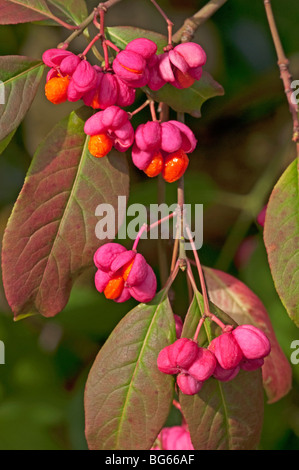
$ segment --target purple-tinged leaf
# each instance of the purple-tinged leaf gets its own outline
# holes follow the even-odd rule
[[[42,0],[0,0],[0,24],[15,24],[42,20],[46,18],[52,18],[53,16],[47,5],[46,1]]]
[[[266,309],[258,297],[243,283],[232,276],[221,271],[209,268],[204,268],[205,276],[211,301],[219,307],[224,310],[239,324],[251,324],[261,329],[267,336],[271,343],[271,351],[270,356],[266,357],[262,371],[264,387],[268,397],[268,402],[272,403],[277,401],[289,392],[292,384],[292,372],[291,367],[278,342]]]
[[[71,19],[71,22],[78,25],[87,17],[87,8],[84,0],[4,0],[0,0],[0,24],[14,24],[54,19],[54,14],[57,15],[67,22]]]
[[[164,85],[159,91],[153,91],[146,87],[144,91],[157,102],[165,102],[177,112],[185,112],[197,117],[201,117],[201,105],[207,100],[213,97],[223,95],[224,91],[222,86],[214,80],[210,74],[204,70],[201,79],[197,81],[190,87],[186,89],[178,89],[168,84]],[[127,27],[107,27],[107,35],[119,48],[124,49],[129,42],[136,38],[142,37],[150,39],[156,43],[158,47],[158,53],[163,53],[163,48],[167,43],[167,38],[161,34],[151,31],[125,26]]]
[[[175,327],[173,314],[166,292],[162,290],[149,304],[140,304],[126,315],[116,327],[100,351],[92,367],[87,381],[85,395],[86,437],[90,450],[131,450],[150,449],[167,418],[172,402],[174,387],[173,377],[162,373],[158,370],[156,362],[159,351],[175,340]]]
[[[294,160],[289,166],[280,178],[273,190],[267,207],[264,231],[264,240],[268,256],[269,263],[276,290],[291,319],[299,328],[299,192],[298,183],[299,179],[298,170],[298,160]]]
[[[193,445],[196,450],[248,450],[255,449],[259,442],[263,419],[263,392],[261,370],[250,372],[240,371],[236,378],[229,382],[221,382],[213,378],[206,381],[198,394],[193,396],[188,396],[180,393],[179,398],[183,413],[188,425]],[[198,291],[194,297],[185,320],[182,336],[193,338],[197,325],[204,312],[202,296]],[[206,346],[215,336],[215,327],[210,321],[206,319],[199,338],[199,345]],[[234,323],[232,320],[228,322],[228,317],[224,314],[211,303],[211,310],[219,316],[225,323]]]
[[[0,104],[0,141],[9,136],[20,124],[31,105],[36,93],[41,80],[44,68],[44,64],[40,61],[35,60],[24,56],[2,56],[0,59],[0,75],[1,87],[3,87],[2,93],[4,94],[4,104]]]
[[[34,157],[21,192],[15,205],[4,236],[2,261],[4,285],[7,299],[17,319],[29,314],[39,313],[48,317],[53,316],[60,312],[67,303],[72,285],[77,276],[85,269],[93,265],[93,254],[99,246],[108,241],[96,239],[95,228],[98,220],[95,214],[96,207],[102,203],[109,203],[114,207],[117,216],[118,195],[128,196],[128,169],[125,156],[114,150],[106,157],[101,159],[93,158],[87,150],[88,139],[83,130],[85,121],[82,110],[73,113],[56,125],[40,146]]]

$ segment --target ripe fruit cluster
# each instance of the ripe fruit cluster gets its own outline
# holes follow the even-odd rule
[[[150,177],[156,176],[162,172],[163,178],[168,182],[172,182],[177,180],[183,175],[188,165],[189,160],[186,154],[191,152],[195,149],[197,141],[192,131],[184,123],[173,120],[166,122],[150,121],[137,127],[135,134],[135,142],[132,151],[132,157],[133,163]]]
[[[248,371],[260,368],[264,364],[264,359],[270,352],[271,348],[269,340],[261,330],[251,325],[242,325],[235,328],[231,326],[226,326],[222,334],[212,340],[207,348],[202,348],[193,340],[186,338],[180,338],[170,345],[161,350],[158,356],[157,363],[159,370],[166,374],[177,375],[177,384],[183,394],[190,395],[194,395],[200,391],[204,382],[212,376],[218,380],[223,381],[229,381],[236,377],[241,369]]]
[[[95,276],[95,284],[98,291],[103,292],[107,299],[111,299],[119,303],[127,301],[131,296],[140,302],[149,302],[155,296],[157,285],[155,274],[142,255],[133,250],[129,250],[117,243],[107,243],[98,249],[94,256],[94,263],[98,269]]]
[[[156,54],[157,50],[156,44],[151,40],[144,38],[139,38],[130,42],[126,47],[124,51],[120,51],[113,63],[113,70],[118,76],[130,86],[135,87],[142,87],[146,85],[153,90],[158,90],[168,82],[173,86],[180,89],[190,87],[195,81],[200,79],[202,74],[202,67],[206,62],[206,54],[200,45],[190,42],[182,44],[160,54]]]
[[[177,88],[187,88],[202,77],[202,67],[206,61],[206,55],[200,45],[191,42],[172,47],[161,54],[157,54],[157,46],[151,39],[139,38],[131,41],[123,51],[119,51],[111,67],[92,66],[82,54],[78,56],[67,50],[61,49],[49,49],[43,55],[43,62],[50,67],[45,88],[47,99],[56,105],[68,101],[74,102],[82,99],[87,106],[101,110],[86,122],[85,131],[90,137],[89,150],[92,155],[98,158],[106,156],[113,147],[122,152],[127,151],[133,144],[132,155],[133,163],[150,177],[154,177],[160,174],[169,183],[176,181],[185,173],[189,163],[188,153],[193,152],[197,142],[193,133],[186,125],[176,121],[160,122],[155,120],[138,126],[134,140],[134,130],[129,121],[132,116],[121,108],[134,104],[136,88],[147,86],[153,90],[158,90],[167,83]]]

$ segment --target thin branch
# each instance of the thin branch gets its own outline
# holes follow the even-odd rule
[[[289,61],[286,56],[283,48],[277,28],[270,0],[264,0],[264,4],[267,17],[271,33],[276,51],[278,60],[278,66],[280,70],[280,77],[282,81],[284,86],[284,90],[288,100],[290,112],[292,116],[293,124],[293,136],[292,140],[296,143],[297,147],[297,155],[299,155],[299,129],[298,108],[298,104],[292,101],[292,97],[293,91],[291,87],[292,77],[289,70]]]
[[[165,51],[169,50],[173,47],[172,44],[172,30],[174,25],[173,23],[168,17],[162,9],[157,3],[155,0],[150,0],[157,9],[167,23],[168,35],[168,44],[166,48],[164,48]]]
[[[93,22],[96,13],[100,14],[99,13],[101,9],[102,10],[106,11],[113,6],[121,1],[122,0],[108,0],[108,1],[100,3],[99,4],[92,12],[78,27],[65,41],[58,46],[59,48],[66,49],[72,41],[82,34],[85,29]]]
[[[182,27],[174,34],[172,39],[174,43],[185,42],[191,41],[193,38],[197,29],[201,25],[207,20],[222,6],[228,1],[226,0],[210,0],[207,4],[191,17],[186,19]]]

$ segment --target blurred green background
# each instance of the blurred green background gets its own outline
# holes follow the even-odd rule
[[[269,270],[260,227],[256,223],[256,216],[265,204],[273,186],[282,172],[296,155],[290,142],[292,125],[276,62],[276,58],[264,11],[263,1],[229,0],[216,15],[199,29],[195,38],[207,51],[208,59],[206,68],[225,89],[225,96],[212,99],[203,105],[201,119],[186,117],[198,140],[198,148],[192,156],[185,180],[186,203],[204,203],[204,246],[199,253],[203,263],[228,271],[242,280],[258,294],[267,308],[280,343],[288,359],[291,354],[290,343],[299,337],[299,332],[287,315],[275,291]],[[68,306],[54,319],[35,317],[14,323],[1,286],[0,295],[0,338],[6,346],[6,365],[0,365],[0,449],[85,449],[83,397],[84,386],[89,369],[99,349],[120,318],[136,304],[132,301],[120,305],[107,300],[94,289],[93,272],[85,274],[75,285]],[[67,104],[56,107],[45,100],[42,86],[32,108],[10,144],[0,158],[0,226],[3,231],[13,204],[20,190],[33,153],[41,140],[58,120],[66,115],[73,107]],[[265,418],[260,449],[299,449],[299,365],[293,365],[294,378],[292,391],[278,403],[265,406]],[[39,58],[45,49],[54,47],[68,35],[61,27],[26,24],[0,27],[0,55],[19,54]],[[133,25],[165,33],[165,23],[148,0],[124,0],[107,14],[107,25]],[[294,79],[299,78],[298,32],[298,0],[273,1],[273,8],[285,50],[290,60]],[[157,202],[157,179],[149,180],[131,165],[131,194],[129,203],[138,202],[148,204]],[[160,4],[169,14],[177,28],[206,2],[193,0],[160,0]],[[186,287],[181,276],[171,294],[175,312],[183,316],[187,310]],[[156,242],[141,241],[140,248],[159,276]],[[167,185],[167,202],[175,202],[175,185]],[[74,43],[73,51],[81,52],[85,46],[84,38]],[[170,263],[172,245],[171,240],[163,245]],[[134,120],[136,124],[149,118],[147,109]],[[137,98],[136,107],[144,101],[141,92]],[[97,2],[87,1],[89,12]]]

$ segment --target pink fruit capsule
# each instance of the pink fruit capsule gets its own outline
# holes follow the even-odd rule
[[[196,359],[188,369],[188,374],[189,374],[198,381],[204,381],[211,377],[215,369],[216,365],[216,360],[214,354],[208,350],[204,348],[198,348],[198,351]]]
[[[188,395],[194,395],[198,393],[201,389],[203,384],[203,382],[198,381],[188,374],[180,373],[177,377],[177,382],[178,386],[183,394]]]
[[[264,357],[268,355],[271,350],[271,346],[269,341],[265,334],[258,328],[252,325],[242,325],[233,330],[232,334],[246,359],[259,359]]]
[[[212,341],[209,346],[209,350],[215,354],[217,360],[223,369],[233,369],[239,364],[243,357],[242,352],[235,339],[231,332],[223,333]]]

